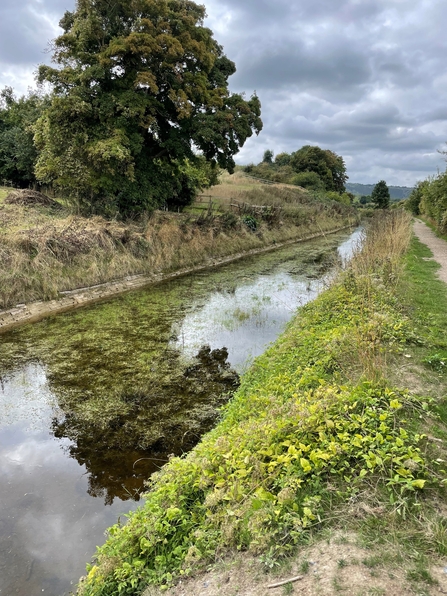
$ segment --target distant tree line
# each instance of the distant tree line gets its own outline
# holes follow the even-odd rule
[[[50,84],[53,92],[46,97],[33,92],[18,100],[10,88],[2,90],[0,107],[0,183],[7,181],[17,186],[50,185],[78,204],[85,212],[132,215],[162,206],[181,207],[193,201],[197,190],[214,182],[219,168],[232,172],[235,166],[234,156],[253,133],[258,134],[262,128],[259,98],[254,94],[249,100],[228,90],[228,78],[237,70],[213,37],[212,31],[204,26],[205,8],[189,0],[115,0],[77,0],[75,10],[64,15],[60,22],[63,33],[54,41],[53,66],[40,66],[37,82]]]
[[[364,184],[348,182],[346,185],[347,190],[359,197],[366,197],[370,196],[375,185],[376,184]],[[401,200],[407,199],[411,193],[413,189],[412,187],[407,187],[388,185],[388,187],[390,194],[390,200],[393,202],[397,202]]]
[[[346,192],[345,184],[348,178],[343,158],[330,150],[315,146],[307,145],[290,154],[284,152],[274,156],[273,151],[269,149],[264,152],[263,161],[256,165],[252,164],[245,167],[245,171],[255,176],[276,182],[297,185],[312,191],[321,192],[334,199],[349,204],[354,196]]]

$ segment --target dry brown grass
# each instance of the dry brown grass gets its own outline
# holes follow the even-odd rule
[[[236,174],[228,184],[215,187],[212,191],[223,190],[225,194],[231,186],[242,195],[244,203],[281,206],[281,216],[274,221],[260,218],[255,233],[244,224],[239,213],[231,215],[229,206],[220,213],[178,213],[156,212],[149,219],[133,222],[108,221],[100,217],[86,218],[71,214],[63,208],[57,210],[39,205],[29,206],[0,203],[0,310],[16,304],[57,298],[59,292],[106,282],[137,274],[165,273],[213,261],[250,250],[306,237],[353,223],[355,216],[350,212],[318,203],[311,203],[297,193],[255,184],[248,190],[241,190],[237,181],[243,178]]]
[[[395,283],[402,267],[401,258],[408,249],[412,235],[411,216],[403,210],[395,211],[385,211],[373,219],[361,249],[359,248],[352,262],[352,269],[358,275],[366,275],[372,272],[388,273],[387,283]],[[385,226],[390,230],[389,234],[382,234]]]

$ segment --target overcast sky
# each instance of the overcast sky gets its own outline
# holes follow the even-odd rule
[[[351,182],[374,183],[383,178],[389,184],[412,186],[416,181],[445,170],[445,160],[437,151],[447,149],[447,70],[445,66],[447,51],[447,3],[442,0],[207,0],[208,24],[229,58],[236,62],[237,72],[230,80],[231,90],[251,95],[255,90],[261,99],[264,128],[260,135],[249,140],[237,157],[237,163],[259,162],[266,149],[291,152],[307,143],[333,150],[344,157]],[[33,73],[39,63],[49,62],[48,42],[60,32],[57,25],[65,10],[74,9],[75,0],[0,0],[0,88],[10,84],[20,95],[34,84]]]

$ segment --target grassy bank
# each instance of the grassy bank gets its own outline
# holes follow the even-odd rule
[[[404,213],[394,212],[372,224],[364,249],[330,289],[300,311],[281,338],[248,370],[237,393],[224,412],[222,421],[186,458],[175,458],[152,479],[145,506],[130,516],[127,525],[111,527],[106,544],[98,550],[97,560],[78,590],[83,595],[141,594],[149,583],[167,587],[178,577],[187,575],[226,553],[245,551],[259,556],[268,569],[304,545],[324,527],[350,526],[358,535],[378,547],[379,565],[387,552],[387,562],[404,568],[410,587],[435,583],[428,569],[427,558],[447,554],[447,530],[438,506],[444,498],[444,439],[447,435],[444,399],[446,378],[444,360],[447,301],[445,288],[433,275],[433,264],[422,259],[423,249],[414,242],[405,269],[403,259],[410,242],[410,221]]]
[[[6,189],[0,192],[0,310],[16,304],[57,298],[61,291],[103,283],[136,274],[166,273],[216,260],[246,251],[326,232],[356,222],[357,217],[353,209],[330,201],[316,201],[303,191],[269,187],[268,192],[260,185],[252,185],[247,190],[232,182],[217,187],[226,198],[220,202],[218,210],[199,210],[183,213],[156,212],[149,218],[135,222],[108,221],[100,217],[86,218],[68,213],[64,207],[12,204],[5,203]],[[235,199],[239,203],[235,211],[231,204]]]

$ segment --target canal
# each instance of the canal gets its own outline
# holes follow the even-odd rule
[[[0,337],[0,595],[61,596],[72,591],[96,549],[105,539],[104,530],[137,506],[147,478],[171,457],[188,451],[219,419],[219,410],[237,386],[240,373],[277,338],[298,307],[315,298],[359,243],[363,232],[359,229],[316,239],[122,295],[108,301],[18,328]]]

